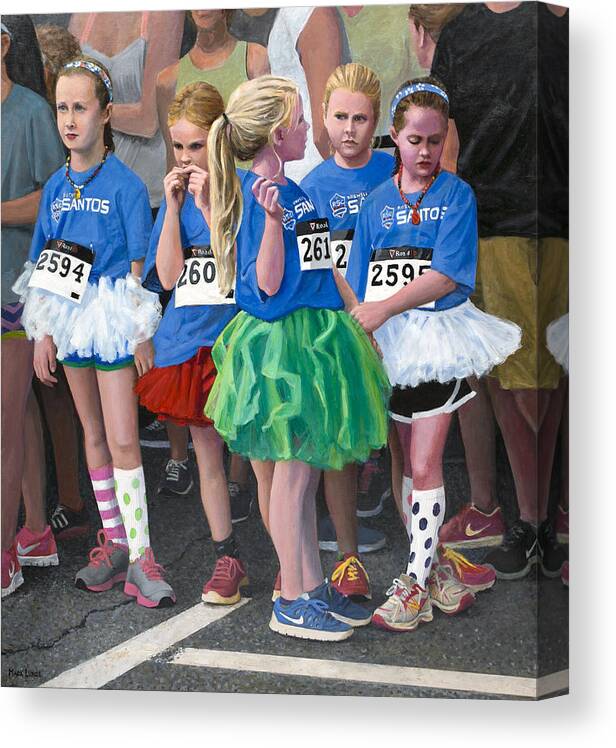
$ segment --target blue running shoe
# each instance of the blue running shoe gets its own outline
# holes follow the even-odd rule
[[[286,605],[282,605],[280,598],[275,601],[269,626],[274,631],[286,636],[321,641],[338,641],[346,639],[354,633],[352,627],[336,619],[329,614],[328,605],[319,599],[310,599],[305,594]]]
[[[369,613],[361,606],[352,601],[329,584],[327,579],[320,586],[308,594],[311,600],[319,601],[326,604],[331,615],[338,620],[353,627],[359,627],[367,625],[371,622],[371,613]]]

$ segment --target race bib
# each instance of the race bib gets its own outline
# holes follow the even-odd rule
[[[296,233],[301,271],[332,269],[332,261],[330,247],[329,221],[325,218],[299,222],[296,226]]]
[[[29,282],[29,287],[44,289],[80,304],[87,286],[88,279],[94,262],[94,251],[75,243],[59,239],[48,241],[39,257]]]
[[[369,264],[368,278],[365,301],[382,301],[392,296],[416,278],[431,269],[433,249],[429,248],[406,247],[374,249]],[[421,309],[434,309],[435,301],[424,304]]]
[[[354,233],[353,229],[336,230],[331,233],[331,250],[334,267],[345,277],[347,271],[350,252]]]
[[[175,307],[214,305],[235,303],[233,289],[226,296],[222,296],[219,290],[217,276],[217,268],[212,249],[208,246],[193,246],[184,250],[185,257],[184,268],[175,286]]]

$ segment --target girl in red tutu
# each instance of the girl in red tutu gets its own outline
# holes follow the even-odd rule
[[[203,81],[185,86],[176,96],[169,110],[168,121],[177,165],[164,178],[165,196],[154,227],[144,269],[144,285],[153,290],[174,290],[153,340],[155,350],[154,365],[137,383],[136,391],[142,404],[161,419],[190,427],[199,472],[202,501],[211,531],[217,560],[212,577],[204,585],[202,598],[206,603],[231,604],[240,600],[239,588],[247,583],[245,569],[239,557],[232,529],[230,503],[223,462],[223,442],[203,412],[217,373],[211,357],[211,347],[221,331],[237,313],[233,291],[224,296],[219,293],[216,266],[210,246],[207,158],[207,138],[211,123],[224,112],[223,99],[215,88]]]

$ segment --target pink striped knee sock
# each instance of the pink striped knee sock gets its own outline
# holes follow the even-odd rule
[[[103,527],[108,538],[119,544],[128,545],[127,538],[119,506],[116,497],[113,466],[109,464],[89,471],[97,504]]]

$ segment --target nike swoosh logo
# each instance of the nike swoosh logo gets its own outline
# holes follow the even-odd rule
[[[17,551],[18,555],[25,555],[27,554],[34,549],[39,545],[39,543],[35,543],[26,547],[21,546],[21,545],[18,541],[17,547]]]
[[[529,550],[527,551],[526,552],[526,558],[528,559],[534,553],[536,545],[537,545],[537,541],[535,540],[533,543],[533,544]]]
[[[288,616],[281,612],[280,611],[280,615],[287,620],[297,625],[303,625],[304,621],[303,615],[299,618],[293,618]]]
[[[465,529],[465,534],[467,537],[471,537],[475,536],[479,534],[491,526],[489,524],[477,530],[473,530],[470,524],[471,523],[468,523]]]

